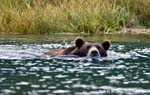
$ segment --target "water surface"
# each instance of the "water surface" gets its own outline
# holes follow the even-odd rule
[[[150,95],[150,40],[150,35],[99,35],[95,36],[81,35],[58,35],[36,36],[18,35],[14,36],[8,35],[10,36],[1,36],[0,41],[0,94],[5,95],[51,95],[55,94],[76,95]],[[73,43],[73,39],[77,36],[82,36],[85,40],[97,42],[100,42],[104,39],[109,39],[112,41],[112,45],[108,53],[108,57],[104,58],[93,58],[72,56],[50,57],[43,53],[52,49],[69,47]]]

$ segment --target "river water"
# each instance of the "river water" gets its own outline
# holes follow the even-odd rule
[[[24,35],[8,36],[4,35],[0,36],[0,95],[53,95],[57,94],[69,95],[150,95],[150,35],[132,35],[128,34],[112,35],[94,35],[90,36],[86,35],[66,35],[62,34],[57,35],[55,34],[53,35],[43,35],[45,36],[37,35],[31,35],[33,36]],[[100,42],[104,39],[109,39],[112,41],[112,45],[108,53],[108,57],[104,58],[95,58],[71,56],[51,57],[44,54],[46,52],[52,49],[59,48],[63,48],[68,47],[72,45],[73,41],[76,36],[82,36],[86,41]]]

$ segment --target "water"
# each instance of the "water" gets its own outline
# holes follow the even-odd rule
[[[100,41],[105,38],[112,40],[112,46],[108,52],[108,57],[104,58],[88,58],[84,57],[82,58],[74,56],[50,57],[43,53],[55,48],[60,48],[67,47],[71,45],[73,40],[77,35],[61,35],[55,36],[57,35],[41,36],[34,36],[18,35],[16,36],[2,36],[0,39],[0,95],[53,95],[57,94],[70,95],[127,95],[150,95],[150,42],[149,35],[141,36],[143,35],[117,35],[117,38],[112,39],[112,35],[102,36],[83,36],[86,40],[95,41]]]

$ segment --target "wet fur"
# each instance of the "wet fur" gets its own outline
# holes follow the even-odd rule
[[[86,56],[90,56],[91,50],[90,52],[88,51],[92,49],[89,49],[92,47],[93,49],[94,47],[97,52],[98,50],[98,56],[105,57],[107,56],[107,52],[106,52],[109,48],[111,44],[111,42],[109,40],[105,41],[104,40],[101,44],[99,43],[93,43],[85,42],[81,39],[83,38],[77,37],[75,40],[75,45],[68,47],[70,48],[60,49],[55,49],[50,51],[46,53],[44,53],[52,57],[54,56],[67,55],[76,55],[82,57]],[[90,48],[88,48],[89,46]]]

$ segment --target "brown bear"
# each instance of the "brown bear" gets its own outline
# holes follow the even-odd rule
[[[107,51],[110,47],[111,46],[111,42],[108,40],[104,41],[101,43],[96,43],[84,42],[82,38],[78,37],[75,39],[75,45],[68,47],[70,48],[60,49],[55,49],[51,51],[46,53],[47,54],[52,57],[54,56],[67,55],[76,55],[80,57],[90,56],[93,57],[98,57],[96,56],[101,57],[106,57],[107,55]]]

